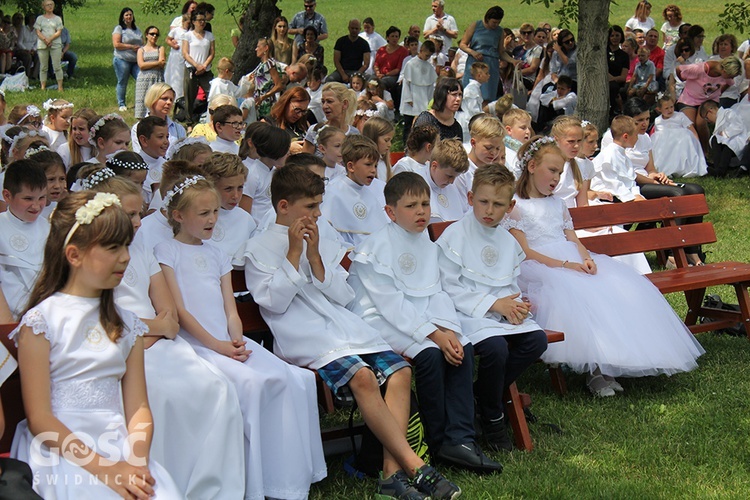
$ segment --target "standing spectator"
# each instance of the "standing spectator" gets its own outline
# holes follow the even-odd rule
[[[273,55],[275,60],[289,66],[293,61],[293,47],[294,43],[293,39],[288,36],[289,28],[288,20],[285,17],[281,16],[274,19],[271,37],[273,48]]]
[[[482,94],[485,101],[494,101],[497,97],[498,86],[500,82],[500,76],[499,59],[501,58],[510,64],[521,64],[514,60],[505,48],[504,31],[500,24],[504,16],[504,10],[497,5],[487,10],[483,19],[472,23],[466,30],[460,43],[460,48],[469,55],[466,62],[466,67],[470,68],[475,61],[485,62],[490,68],[490,80],[482,86]],[[463,78],[463,88],[468,84],[470,77],[470,72],[465,70]]]
[[[609,28],[608,39],[607,58],[610,104],[610,115],[621,109],[621,103],[618,104],[618,97],[621,89],[625,85],[630,66],[630,61],[628,55],[619,47],[623,40],[624,36],[621,26],[615,25]]]
[[[679,32],[680,27],[684,24],[682,20],[682,14],[680,9],[677,5],[669,4],[663,9],[663,17],[665,21],[661,27],[661,31],[663,35],[663,49],[666,50],[675,44],[680,37]]]
[[[646,0],[642,0],[638,2],[635,11],[634,16],[629,19],[626,23],[625,34],[629,33],[636,29],[640,29],[645,33],[655,26],[655,21],[650,17],[652,6],[650,2]]]
[[[354,73],[358,72],[364,74],[369,66],[371,54],[369,44],[363,39],[358,36],[361,28],[360,23],[358,19],[353,19],[349,21],[348,28],[349,34],[341,37],[336,41],[334,48],[334,65],[336,70],[328,76],[327,81],[349,83],[350,76]]]
[[[381,80],[386,90],[393,92],[397,89],[396,81],[397,83],[402,66],[404,60],[408,54],[408,50],[398,43],[401,36],[401,32],[396,26],[391,26],[386,32],[387,43],[384,47],[379,48],[375,57],[374,68],[376,77]],[[396,96],[396,102],[400,102],[399,96]]]
[[[187,0],[183,6],[181,14],[174,18],[170,24],[170,32],[176,28],[180,28],[182,26],[182,22],[183,16],[187,14],[189,19],[191,17],[193,12],[196,8],[198,4],[195,0]]]
[[[318,42],[322,41],[328,38],[328,32],[326,20],[323,16],[315,11],[316,7],[316,0],[304,0],[304,10],[295,14],[290,25],[289,34],[295,35],[295,45],[299,45],[304,41],[303,36],[304,28],[311,26],[315,28],[318,34]]]
[[[153,84],[164,81],[164,69],[166,62],[165,52],[164,47],[157,44],[160,33],[158,28],[154,26],[149,26],[146,30],[146,44],[137,50],[137,56],[138,65],[140,70],[136,81],[135,104],[135,118],[139,119],[146,116],[146,108],[144,104],[144,97],[147,91]]]
[[[113,64],[117,78],[116,94],[120,113],[126,111],[126,95],[127,85],[130,75],[136,81],[139,70],[137,62],[137,51],[143,44],[141,31],[137,28],[133,10],[126,6],[121,11],[117,25],[113,31],[112,38],[114,49]]]
[[[316,28],[312,26],[305,27],[303,32],[304,42],[299,44],[295,44],[293,52],[293,62],[297,62],[305,55],[316,58],[316,62],[315,66],[322,69],[324,65],[324,49],[317,40],[318,40],[318,34]]]
[[[663,89],[663,74],[665,51],[658,45],[659,37],[658,29],[652,28],[646,32],[646,41],[645,48],[649,49],[650,53],[649,59],[653,62],[656,68],[656,75],[657,79],[660,83],[660,85]]]
[[[184,97],[184,91],[186,66],[181,47],[183,40],[191,25],[190,14],[184,14],[182,17],[182,26],[171,30],[166,39],[166,43],[170,46],[170,52],[165,69],[165,81],[173,88],[176,95],[175,101]]]
[[[370,48],[370,63],[367,71],[369,74],[373,74],[373,69],[375,57],[378,50],[382,47],[386,45],[386,41],[379,33],[375,32],[374,20],[370,17],[366,17],[362,23],[362,30],[359,34],[360,37],[367,41]]]
[[[185,34],[182,44],[182,53],[188,72],[188,79],[186,91],[187,111],[190,117],[190,121],[197,121],[197,117],[201,115],[203,110],[194,108],[199,86],[207,97],[210,91],[210,82],[213,78],[213,74],[210,70],[212,61],[215,55],[215,43],[213,34],[205,31],[204,27],[206,23],[206,14],[201,11],[194,11],[191,20],[194,27]]]
[[[32,14],[28,14],[24,17],[23,13],[17,13],[13,15],[12,21],[17,33],[17,44],[14,54],[17,59],[24,68],[29,79],[38,79],[39,71],[39,61],[37,51],[37,44],[38,38],[33,27],[36,17]]]
[[[212,27],[211,22],[214,17],[215,11],[215,5],[205,2],[199,2],[195,10],[204,12],[206,19],[206,25],[204,29],[207,32],[212,32]]]
[[[40,66],[40,86],[42,90],[46,90],[49,62],[51,58],[54,72],[57,81],[58,91],[63,92],[63,74],[61,66],[62,46],[60,38],[63,26],[62,19],[53,13],[55,5],[54,0],[43,0],[42,5],[45,14],[38,16],[34,25],[38,39],[37,44],[37,52],[39,56]]]
[[[63,27],[62,33],[60,38],[62,45],[62,62],[68,62],[66,74],[69,79],[74,79],[74,73],[78,59],[78,55],[70,50],[71,38],[67,28]]]
[[[447,14],[444,10],[445,0],[432,0],[432,8],[433,14],[427,17],[424,25],[423,34],[424,38],[426,39],[434,35],[440,36],[443,40],[443,47],[442,52],[447,55],[452,44],[452,40],[458,37],[458,29],[457,24],[453,16]]]
[[[269,114],[272,106],[276,100],[276,93],[280,91],[283,87],[283,83],[278,71],[277,63],[271,56],[271,52],[269,39],[265,38],[258,39],[256,47],[256,55],[261,61],[255,69],[250,74],[255,83],[255,91],[254,95],[257,118],[261,119]]]
[[[11,22],[11,17],[8,15],[4,15],[1,23],[0,24],[0,74],[4,74],[9,73],[11,69],[14,49],[15,48],[18,36]]]

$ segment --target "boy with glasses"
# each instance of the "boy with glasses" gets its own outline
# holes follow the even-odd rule
[[[239,150],[238,142],[240,139],[245,126],[242,116],[242,112],[238,107],[231,105],[225,105],[217,108],[213,114],[213,126],[217,136],[215,140],[209,144],[214,152],[220,152],[238,154]]]

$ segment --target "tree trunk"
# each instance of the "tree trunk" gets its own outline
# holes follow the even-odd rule
[[[601,135],[609,126],[609,104],[607,54],[607,38],[609,23],[609,16],[610,0],[579,0],[578,27],[578,54],[577,61],[578,83],[578,96],[577,113],[583,119],[589,121],[596,125]]]
[[[277,0],[249,0],[244,15],[241,34],[238,45],[232,57],[235,67],[234,79],[235,83],[243,76],[251,72],[260,61],[254,52],[259,38],[271,36],[274,19],[280,15],[282,11],[277,8]]]

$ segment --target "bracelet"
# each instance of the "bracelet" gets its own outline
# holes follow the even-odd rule
[[[563,262],[561,266],[563,268],[565,268],[565,265],[570,261],[566,260],[564,261]]]

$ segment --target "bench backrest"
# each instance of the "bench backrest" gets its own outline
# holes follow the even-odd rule
[[[428,232],[430,239],[434,242],[441,236],[445,229],[455,221],[444,221],[440,222],[433,223],[428,225]]]
[[[716,242],[716,234],[712,224],[708,222],[678,225],[677,219],[708,214],[708,207],[704,195],[699,194],[670,198],[663,198],[636,202],[604,204],[570,209],[575,229],[599,228],[615,225],[654,222],[661,222],[663,227],[618,233],[612,233],[588,237],[583,240],[584,245],[592,252],[615,256],[640,252],[668,250],[672,250],[678,267],[688,267],[684,249],[687,247]]]

